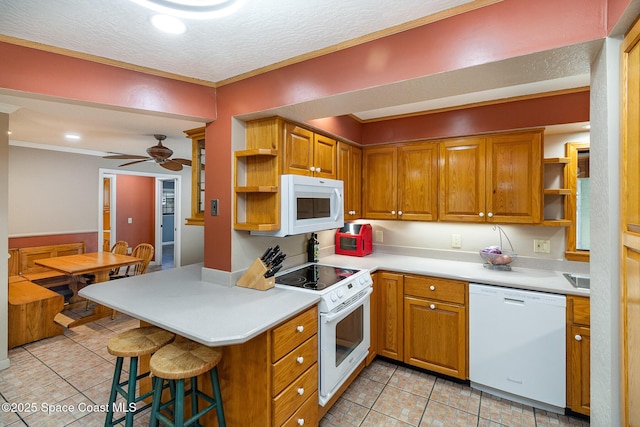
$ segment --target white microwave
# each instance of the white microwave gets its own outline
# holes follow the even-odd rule
[[[268,231],[251,231],[252,235],[272,236],[281,237],[340,228],[344,225],[343,202],[343,181],[289,174],[281,175],[280,191],[281,201],[280,230]]]

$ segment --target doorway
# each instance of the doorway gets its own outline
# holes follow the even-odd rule
[[[181,241],[181,232],[177,218],[180,218],[180,200],[181,175],[158,174],[104,169],[99,170],[99,210],[100,214],[98,235],[103,237],[104,241],[101,250],[108,250],[118,240],[127,240],[131,248],[142,241],[134,241],[135,239],[123,238],[124,229],[118,233],[118,223],[122,229],[123,219],[118,216],[118,199],[122,199],[123,194],[118,197],[118,192],[122,193],[128,190],[128,185],[118,186],[118,175],[126,181],[132,177],[148,177],[156,180],[145,196],[151,199],[154,207],[143,219],[135,218],[135,222],[153,228],[153,234],[144,242],[153,244],[155,251],[154,258],[150,265],[156,269],[172,268],[180,265]],[[133,218],[125,218],[124,228],[128,228]],[[125,214],[127,203],[123,207],[121,216]]]

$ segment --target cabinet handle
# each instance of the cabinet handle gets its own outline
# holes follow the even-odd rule
[[[320,173],[321,172],[321,168],[319,167],[317,167],[316,170],[316,172]]]
[[[484,217],[484,212],[480,212],[479,215],[480,217]]]
[[[436,308],[435,304],[430,304],[430,309],[434,310]]]
[[[575,337],[574,337],[576,341],[581,341],[582,339],[581,335],[575,335]]]
[[[315,167],[312,166],[309,168],[311,172],[314,172],[315,171]]]
[[[398,211],[398,215],[402,216],[401,215],[403,214],[402,211]]]
[[[491,212],[490,212],[486,215],[490,218],[493,217],[493,213]]]
[[[306,421],[302,418],[301,418],[297,420],[297,424],[300,426],[303,426],[305,422]]]
[[[305,391],[304,388],[301,387],[297,389],[297,393],[301,396],[303,395]]]
[[[304,330],[304,326],[300,325],[298,326],[297,326],[296,330],[299,332],[303,332]]]
[[[395,209],[394,211],[393,209],[391,212],[392,215],[395,215],[396,213]]]
[[[298,364],[302,364],[304,361],[304,357],[300,356],[296,358],[296,360]]]
[[[434,285],[432,285],[428,288],[432,291],[436,291],[434,290],[436,289]]]

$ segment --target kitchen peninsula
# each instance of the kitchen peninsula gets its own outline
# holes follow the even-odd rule
[[[278,426],[292,419],[306,418],[310,426],[317,422],[317,310],[318,296],[274,288],[264,291],[208,283],[201,280],[202,264],[196,264],[89,286],[80,291],[81,296],[150,324],[155,325],[184,337],[206,345],[222,348],[223,356],[218,368],[220,377],[224,409],[228,425]],[[297,363],[298,352],[305,352],[304,363]],[[204,423],[215,422],[215,413],[211,412]],[[299,394],[300,384],[305,384],[305,392]],[[142,371],[149,361],[141,359]],[[285,365],[290,358],[294,361],[294,366]]]

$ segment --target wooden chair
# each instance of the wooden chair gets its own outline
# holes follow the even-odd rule
[[[127,277],[144,274],[150,262],[153,257],[155,252],[154,248],[151,244],[145,243],[141,243],[135,247],[132,251],[131,256],[142,259],[143,261],[137,264],[127,267],[126,271],[124,276],[118,276],[117,278]],[[114,319],[116,314],[116,310],[113,310],[112,315],[112,319]]]
[[[141,243],[134,248],[131,254],[131,256],[143,259],[141,263],[136,264],[132,266],[128,266],[125,273],[125,277],[138,275],[145,273],[148,266],[150,262],[154,255],[155,249],[151,244],[145,243]]]
[[[125,241],[120,240],[115,243],[111,248],[110,252],[114,254],[122,255],[126,255],[127,253],[128,247],[128,243]],[[109,277],[118,275],[120,271],[120,267],[112,269],[109,273]]]

